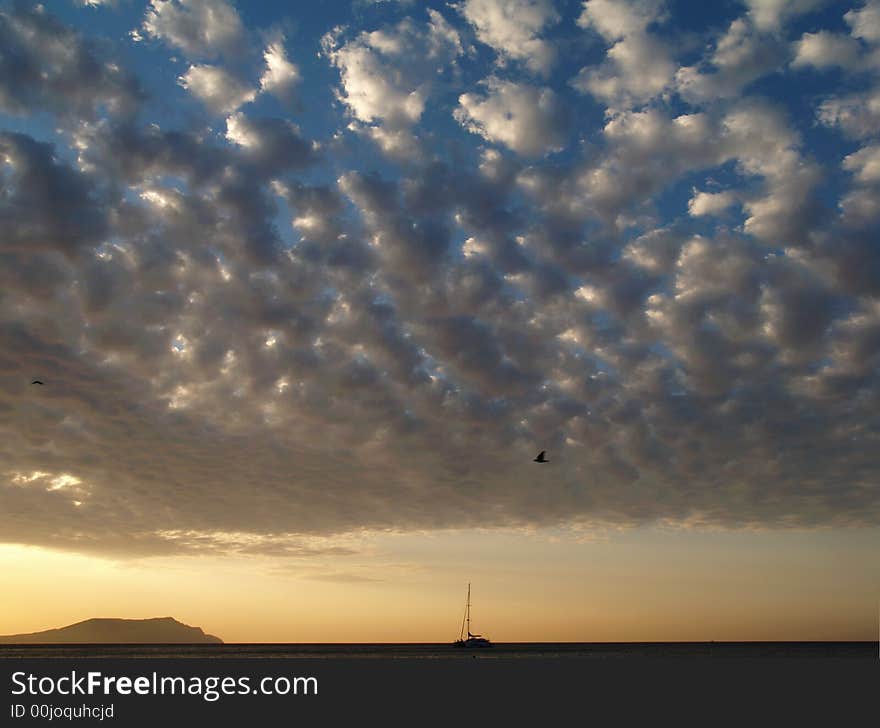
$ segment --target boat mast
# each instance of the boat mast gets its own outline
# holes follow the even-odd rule
[[[470,602],[471,586],[470,581],[468,585],[467,608],[467,635],[469,639],[471,634],[470,629]]]
[[[464,633],[467,616],[467,605],[466,610],[463,616],[461,625],[460,629],[459,640],[463,642],[465,638]]]

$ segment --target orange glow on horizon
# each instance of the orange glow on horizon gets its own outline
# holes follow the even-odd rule
[[[93,617],[143,618],[168,615],[232,642],[448,642],[458,635],[467,581],[473,582],[473,628],[497,642],[541,642],[839,640],[876,639],[876,577],[876,531],[766,533],[664,533],[639,529],[610,539],[584,543],[507,533],[457,533],[374,537],[368,553],[286,560],[273,557],[178,556],[121,561],[23,546],[0,546],[0,562],[7,599],[0,621],[0,634],[17,634],[59,627]]]

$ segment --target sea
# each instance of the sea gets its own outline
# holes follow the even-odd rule
[[[488,648],[468,649],[455,648],[450,643],[415,643],[351,644],[335,643],[305,644],[235,643],[217,644],[57,645],[0,645],[0,659],[101,659],[154,659],[315,660],[471,660],[475,659],[508,660],[597,660],[628,658],[777,658],[794,659],[839,658],[879,660],[880,648],[876,642],[650,642],[530,643],[497,643]]]

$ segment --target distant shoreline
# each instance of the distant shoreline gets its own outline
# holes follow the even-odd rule
[[[143,619],[99,618],[88,619],[64,627],[36,632],[10,635],[0,635],[0,645],[38,645],[42,646],[61,645],[115,645],[180,644],[223,644],[219,637],[205,633],[201,628],[184,624],[171,617],[156,617]]]

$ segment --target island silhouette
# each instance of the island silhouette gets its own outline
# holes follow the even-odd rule
[[[0,644],[206,644],[222,644],[223,640],[213,635],[207,634],[200,628],[183,624],[170,616],[144,619],[93,618],[60,628],[31,633],[0,636]]]

